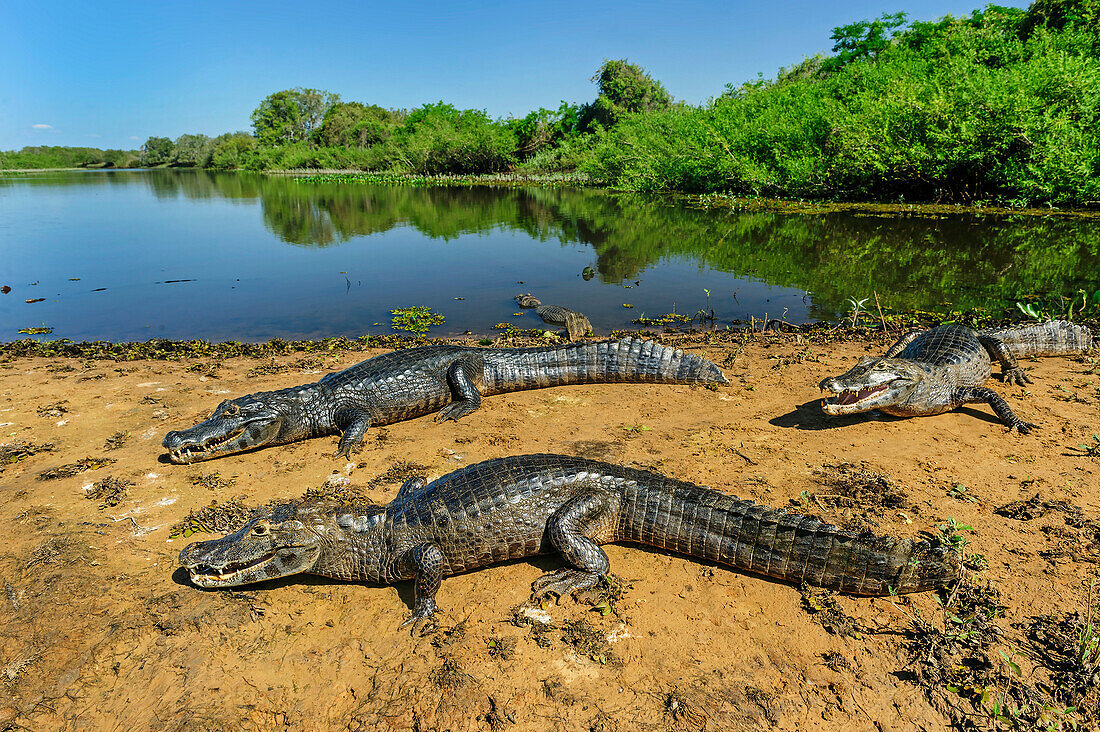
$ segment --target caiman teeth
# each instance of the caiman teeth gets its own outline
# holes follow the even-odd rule
[[[269,552],[254,560],[243,562],[230,562],[220,568],[202,564],[189,568],[193,577],[205,577],[219,581],[231,578],[242,571],[264,564],[275,557],[275,552]]]
[[[245,432],[243,428],[232,433],[223,439],[211,442],[207,442],[202,444],[191,444],[180,447],[170,451],[170,455],[174,461],[188,463],[194,459],[207,453],[225,446],[239,437]]]
[[[220,448],[237,438],[244,433],[244,429],[239,429],[222,440],[211,443],[205,443],[202,447],[203,450],[208,450]]]
[[[833,397],[827,398],[823,400],[823,404],[849,405],[863,401],[885,390],[889,384],[882,384],[878,386],[866,389],[845,389],[839,392]]]

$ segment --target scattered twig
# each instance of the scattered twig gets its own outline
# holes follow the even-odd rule
[[[876,306],[884,329],[884,334],[888,334],[888,330],[883,314],[880,303],[879,298],[877,294],[877,290],[873,291],[876,302]]]

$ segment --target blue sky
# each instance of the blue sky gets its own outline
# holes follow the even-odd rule
[[[626,58],[641,65],[675,97],[696,105],[721,92],[727,82],[739,83],[831,48],[831,28],[900,9],[919,21],[964,14],[985,4],[976,0],[886,0],[762,2],[535,2],[284,2],[116,2],[4,0],[0,18],[0,150],[47,144],[136,149],[149,135],[176,137],[184,133],[216,134],[249,128],[249,112],[270,92],[300,86],[326,89],[346,99],[405,109],[441,99],[462,108],[486,109],[493,116],[522,116],[532,109],[593,100],[596,91],[589,79],[605,58]],[[1001,3],[1025,7],[1027,2]]]

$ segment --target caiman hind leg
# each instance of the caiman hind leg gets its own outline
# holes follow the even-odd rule
[[[979,334],[978,337],[979,341],[989,354],[991,358],[1000,362],[1002,369],[1002,378],[1004,382],[1022,386],[1033,382],[1020,367],[1014,355],[1006,344],[1000,339]]]
[[[371,423],[370,415],[364,410],[356,408],[338,410],[333,421],[342,434],[334,457],[345,457],[350,459],[352,451],[360,446],[364,436]]]
[[[456,420],[477,410],[481,405],[482,398],[471,375],[476,365],[461,359],[451,364],[447,372],[447,380],[452,392],[453,401],[441,410],[436,417],[436,421]]]
[[[995,392],[987,388],[978,387],[957,389],[953,395],[953,402],[959,405],[967,403],[988,403],[995,413],[1011,431],[1017,431],[1022,434],[1027,434],[1035,429],[1039,429],[1038,425],[1025,422],[1016,417],[1006,401]]]
[[[439,589],[443,574],[444,557],[440,548],[436,544],[424,543],[415,546],[403,554],[399,561],[401,572],[406,576],[413,575],[414,579],[415,599],[412,613],[402,626],[412,625],[410,632],[414,635],[419,631],[426,631],[434,626],[434,617],[439,608],[435,601],[435,596]]]
[[[570,566],[545,574],[532,584],[533,597],[543,600],[553,595],[557,598],[593,587],[609,572],[609,561],[606,554],[598,544],[590,538],[609,518],[610,509],[605,498],[593,493],[586,493],[573,498],[556,511],[547,522],[547,535],[553,546],[559,551]]]

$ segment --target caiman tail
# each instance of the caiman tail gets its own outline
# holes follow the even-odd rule
[[[911,592],[943,587],[958,577],[962,569],[956,551],[927,542],[855,533],[811,518],[728,496],[701,486],[667,479],[629,486],[624,497],[618,528],[620,538],[719,563],[796,584],[804,583],[858,595],[882,595]]]
[[[618,341],[583,343],[561,346],[511,349],[507,352],[486,352],[484,359],[485,372],[483,394],[490,394],[563,385],[620,382],[643,383],[728,383],[718,367],[707,359],[647,340],[625,338]]]
[[[1052,320],[1044,322],[1022,326],[984,329],[978,332],[980,338],[995,338],[1005,345],[1012,355],[1018,359],[1033,356],[1052,356],[1069,355],[1086,351],[1093,346],[1093,337],[1088,327],[1062,320]]]

